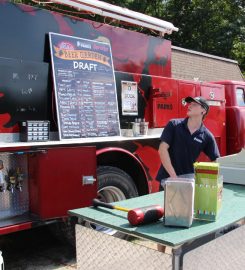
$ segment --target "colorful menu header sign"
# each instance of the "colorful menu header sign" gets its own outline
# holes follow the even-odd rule
[[[120,132],[118,108],[115,79],[110,44],[76,37],[53,33],[49,33],[54,84],[55,90],[56,105],[60,140],[67,139],[74,139],[92,137],[119,136]]]

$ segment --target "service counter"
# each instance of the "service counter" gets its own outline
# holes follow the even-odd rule
[[[121,129],[121,135],[119,136],[96,137],[92,137],[73,139],[68,139],[58,140],[58,134],[55,133],[50,135],[52,139],[48,141],[43,141],[37,142],[33,141],[25,142],[20,142],[18,134],[11,134],[13,135],[8,134],[5,136],[1,135],[0,138],[1,138],[0,147],[0,152],[12,151],[22,149],[19,151],[30,149],[36,149],[59,146],[81,146],[89,144],[101,143],[112,142],[121,142],[141,140],[159,139],[164,128],[153,128],[148,130],[147,135],[141,136],[127,136],[128,131],[125,129]]]
[[[127,213],[120,211],[108,209],[88,207],[69,211],[69,215],[78,217],[78,221],[87,221],[117,230],[131,236],[128,238],[135,241],[126,241],[113,236],[102,233],[80,225],[76,225],[76,237],[77,259],[78,269],[102,269],[132,270],[151,269],[196,269],[207,270],[216,269],[244,269],[245,261],[245,228],[244,224],[245,216],[245,186],[237,185],[224,185],[222,207],[218,218],[216,222],[212,222],[195,220],[190,228],[165,227],[162,219],[152,224],[135,227],[131,226],[127,220]],[[164,192],[156,193],[118,202],[117,205],[128,208],[134,208],[157,204],[163,205],[164,197]],[[166,252],[159,252],[156,244],[166,246]],[[140,244],[138,243],[153,243],[149,245]],[[142,242],[137,239],[143,239]]]

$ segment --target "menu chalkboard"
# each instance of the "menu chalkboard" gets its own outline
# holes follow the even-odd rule
[[[116,136],[120,134],[118,107],[114,73],[110,44],[86,39],[53,33],[49,33],[53,74],[59,130],[59,139],[73,139],[91,137]]]

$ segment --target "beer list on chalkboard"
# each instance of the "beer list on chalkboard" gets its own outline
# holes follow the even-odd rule
[[[54,83],[55,91],[57,114],[59,129],[59,135],[60,139],[74,139],[90,137],[95,137],[116,136],[120,135],[119,117],[114,73],[110,44],[64,35],[53,33],[49,33]]]

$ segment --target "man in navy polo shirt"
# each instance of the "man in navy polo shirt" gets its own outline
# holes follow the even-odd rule
[[[193,173],[194,171],[193,164],[197,159],[200,153],[203,152],[209,157],[211,161],[215,161],[220,155],[215,139],[211,132],[204,126],[203,121],[209,110],[209,106],[206,100],[201,97],[188,97],[184,99],[188,104],[187,118],[183,119],[174,119],[170,120],[166,127],[165,127],[161,136],[161,142],[159,148],[159,153],[162,164],[158,172],[156,179],[160,181],[169,177],[175,178],[179,175]],[[161,184],[159,189],[162,190]]]

